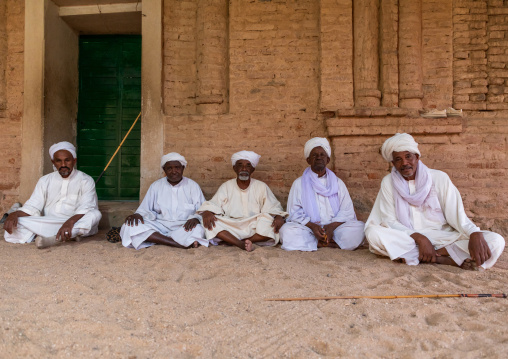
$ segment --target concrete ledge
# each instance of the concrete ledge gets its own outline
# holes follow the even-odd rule
[[[134,213],[140,204],[136,201],[99,201],[99,209],[102,215],[99,225],[99,229],[109,229],[112,227],[120,227],[124,222],[126,217]]]

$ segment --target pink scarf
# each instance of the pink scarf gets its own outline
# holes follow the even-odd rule
[[[391,176],[394,192],[394,196],[397,219],[405,226],[409,228],[414,229],[411,223],[410,216],[410,209],[409,204],[418,207],[423,207],[425,215],[428,219],[444,222],[445,220],[432,180],[429,169],[423,162],[419,161],[416,173],[415,182],[416,192],[411,196],[408,183],[395,167],[392,168]]]

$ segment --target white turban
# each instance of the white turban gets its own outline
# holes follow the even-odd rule
[[[161,161],[161,167],[164,167],[165,164],[170,161],[178,161],[184,167],[188,166],[187,165],[187,162],[183,156],[175,152],[172,152],[162,156]]]
[[[57,151],[64,150],[65,150],[71,153],[74,159],[76,159],[77,158],[76,149],[74,145],[66,141],[63,141],[52,145],[49,149],[49,153],[52,160],[54,159],[54,155]]]
[[[244,150],[233,154],[231,158],[232,164],[234,166],[238,160],[248,160],[254,168],[258,165],[259,161],[259,160],[261,156],[256,153],[252,151],[246,151]]]
[[[304,150],[305,159],[309,158],[311,152],[314,148],[318,147],[322,147],[325,151],[327,153],[328,157],[331,157],[331,148],[329,142],[326,138],[316,137],[307,141],[305,145]]]
[[[418,149],[418,144],[410,134],[404,133],[398,133],[393,136],[387,139],[382,146],[381,153],[384,159],[388,162],[393,161],[393,152],[402,152],[407,151],[420,156],[420,152]]]

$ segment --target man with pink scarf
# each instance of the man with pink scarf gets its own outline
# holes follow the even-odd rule
[[[305,159],[310,166],[304,171],[303,176],[295,180],[290,191],[287,208],[289,215],[287,223],[281,228],[280,233],[282,248],[286,250],[315,251],[321,246],[327,246],[350,250],[355,250],[364,240],[364,223],[356,219],[353,204],[346,186],[327,166],[330,161],[331,149],[327,139],[317,137],[307,141],[304,150]]]
[[[459,191],[453,184],[446,173],[428,168],[421,160],[418,145],[410,134],[398,134],[385,141],[381,149],[383,159],[394,164],[391,173],[384,177],[375,203],[366,225],[365,234],[373,253],[390,257],[391,260],[399,260],[409,265],[416,265],[420,263],[433,263],[453,265],[466,269],[482,268],[487,269],[494,265],[504,249],[505,241],[499,234],[487,231],[483,231],[467,218]]]

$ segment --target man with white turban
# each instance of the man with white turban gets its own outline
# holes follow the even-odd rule
[[[197,211],[202,214],[206,236],[215,246],[220,240],[248,251],[253,251],[253,243],[268,245],[276,245],[279,240],[279,230],[284,223],[284,218],[287,214],[283,210],[280,203],[266,184],[250,177],[258,164],[260,156],[252,151],[241,151],[234,154],[231,159],[233,167],[237,177],[222,184],[211,200],[206,202]]]
[[[336,247],[347,250],[353,250],[360,246],[364,238],[364,223],[357,220],[353,204],[348,191],[343,181],[336,176],[327,166],[330,161],[331,149],[327,139],[317,137],[307,141],[304,150],[305,159],[310,166],[304,171],[303,176],[295,180],[291,188],[288,200],[287,210],[289,214],[288,221],[280,231],[282,246],[284,250],[316,251],[318,247],[327,246]]]
[[[101,214],[98,208],[98,203],[94,181],[91,177],[75,168],[77,160],[75,147],[70,143],[64,141],[51,146],[49,152],[55,171],[40,178],[31,197],[21,208],[10,214],[4,225],[5,232],[4,237],[6,241],[13,243],[28,243],[34,240],[38,248],[45,248],[70,239],[77,239],[97,233]]]
[[[182,176],[187,163],[184,157],[177,153],[173,152],[161,157],[161,166],[166,176],[154,182],[149,188],[141,204],[134,214],[127,217],[120,231],[122,243],[125,247],[139,249],[159,244],[182,248],[196,247],[200,244],[208,247],[208,241],[204,239],[204,230],[200,223],[200,216],[195,212],[205,200],[199,185],[187,177]]]
[[[392,260],[399,260],[409,265],[416,265],[420,263],[435,263],[453,265],[468,269],[479,267],[487,269],[494,265],[504,249],[505,241],[499,234],[487,231],[481,231],[466,215],[460,194],[446,173],[438,170],[430,169],[420,160],[420,152],[417,144],[411,135],[398,133],[385,141],[381,149],[383,159],[393,164],[391,173],[383,178],[380,190],[366,225],[366,237],[370,245],[370,250],[375,254],[387,256]]]

